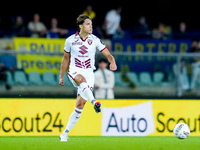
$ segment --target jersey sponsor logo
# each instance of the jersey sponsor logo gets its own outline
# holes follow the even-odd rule
[[[84,55],[89,52],[87,50],[88,48],[84,45],[78,48],[80,49],[79,52],[83,55],[78,55],[78,57],[88,57],[87,55],[85,56]]]
[[[90,46],[93,42],[93,40],[92,39],[88,39],[87,41]]]
[[[83,45],[84,46],[79,47],[80,51],[79,52],[83,55],[87,53],[88,51],[87,50],[88,48],[87,47]]]
[[[74,42],[72,42],[72,46],[77,45],[82,45],[82,42],[78,42],[79,39]]]

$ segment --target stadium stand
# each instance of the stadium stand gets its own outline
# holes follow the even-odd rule
[[[140,74],[139,72],[139,77],[141,85],[152,86],[153,86],[153,83],[151,78],[151,74],[148,72],[141,72]]]
[[[115,85],[118,86],[128,87],[129,86],[129,82],[124,82],[121,77],[121,72],[116,72],[114,73],[115,79]]]
[[[27,80],[26,74],[22,71],[15,71],[14,74],[14,80],[17,85],[29,85],[29,84]]]
[[[31,72],[28,74],[29,78],[29,83],[32,85],[43,85],[43,80],[42,82],[41,75],[37,72]]]
[[[161,85],[164,78],[164,73],[162,72],[154,72],[153,75],[153,81],[154,85]]]
[[[137,73],[135,72],[128,72],[128,74],[127,74],[130,80],[137,86],[139,86],[140,85]]]
[[[172,65],[177,62],[178,58],[170,55],[161,57],[159,56],[153,57],[150,55],[137,56],[137,55],[128,56],[122,54],[128,52],[131,55],[131,53],[144,53],[148,54],[155,53],[171,53],[178,54],[184,52],[189,53],[190,49],[191,41],[194,39],[199,42],[200,38],[200,30],[187,29],[187,38],[181,39],[180,36],[175,35],[177,31],[173,30],[172,34],[173,35],[166,39],[156,39],[156,40],[152,38],[152,32],[150,32],[150,36],[147,38],[137,38],[133,35],[135,34],[129,25],[129,28],[122,28],[125,34],[122,39],[102,39],[104,43],[107,47],[116,57],[118,68],[117,72],[114,72],[115,78],[115,93],[119,94],[121,91],[123,96],[127,94],[123,93],[129,92],[130,95],[135,92],[136,94],[141,93],[147,94],[144,89],[148,89],[149,94],[152,92],[154,96],[161,91],[160,93],[167,92],[167,91],[174,92],[173,94],[167,94],[169,95],[173,95],[177,85],[177,79],[175,79],[174,75],[171,69]],[[21,68],[19,66],[20,62],[17,56],[19,54],[15,54],[18,60],[17,64],[18,70],[11,74],[12,70],[7,72],[7,80],[10,85],[14,85],[14,91],[18,86],[22,86],[26,91],[26,89],[35,87],[36,90],[43,89],[50,89],[56,86],[60,89],[64,87],[59,86],[59,71],[54,73],[48,72],[44,72],[42,75],[37,72],[31,72],[27,74],[24,72],[28,72],[24,68],[28,67],[30,68],[34,65],[35,61],[29,61],[27,57],[27,62],[23,62],[24,66]],[[41,53],[47,52],[53,47],[48,43],[44,43],[40,44],[39,42],[31,45],[33,49],[37,52],[41,50]],[[0,36],[4,39],[9,38],[9,40],[14,40],[10,43],[14,43],[15,38],[17,35],[12,33],[13,31],[7,28],[6,29],[0,28]],[[57,33],[51,32],[49,29],[47,35],[43,36],[43,39],[47,38],[54,38],[53,40],[57,40],[55,38],[61,38]],[[68,33],[64,36],[62,36],[63,39],[77,32],[75,27],[68,28]],[[64,79],[65,86],[73,87],[66,73],[65,72]],[[121,65],[125,65],[124,64],[128,66],[127,72],[123,73]],[[25,30],[24,37],[30,37],[30,31]],[[22,45],[23,50],[31,46],[27,46],[22,42],[20,46]],[[7,43],[1,40],[0,49],[5,49],[5,46],[2,46],[2,43]],[[98,33],[95,27],[93,33],[99,37]],[[47,61],[51,62],[50,69],[54,65],[54,61]],[[56,51],[63,46],[55,46]],[[17,47],[12,44],[8,44],[14,49]],[[190,78],[192,71],[187,72]],[[45,63],[42,62],[41,68],[45,66]],[[18,69],[23,69],[25,71],[19,71]],[[149,86],[151,86],[151,91],[149,91]],[[120,55],[124,56],[122,60]],[[56,64],[57,69],[60,67]],[[172,25],[171,29],[175,29]],[[166,24],[164,28],[167,28]],[[0,53],[0,57],[1,55],[4,53]],[[100,38],[105,38],[104,36]],[[20,51],[16,51],[17,53]],[[192,59],[191,57],[188,59]]]
[[[58,85],[58,82],[56,82],[54,74],[51,72],[44,72],[42,75],[43,79],[42,77],[43,80],[43,83],[47,85]]]
[[[12,73],[9,71],[7,71],[7,81],[9,85],[15,85],[15,83],[13,79]]]

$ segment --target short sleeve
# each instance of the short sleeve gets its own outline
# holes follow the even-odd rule
[[[98,38],[96,36],[96,41],[95,39],[96,43],[96,48],[101,52],[106,48],[105,44]]]
[[[69,53],[71,51],[70,42],[69,44],[69,39],[67,38],[65,42],[64,49],[64,51]]]

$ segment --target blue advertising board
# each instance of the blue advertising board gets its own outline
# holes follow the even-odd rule
[[[191,47],[192,40],[188,39],[180,40],[181,39],[173,40],[158,40],[148,39],[145,39],[141,40],[112,40],[112,51],[120,53],[121,52],[125,52],[146,53],[188,53]],[[157,71],[162,71],[166,73],[167,73],[172,69],[172,65],[177,62],[175,57],[165,57],[145,56],[126,56],[118,55],[120,56],[116,56],[116,60],[118,67],[119,65],[118,70],[123,70],[123,66],[127,70],[128,67],[128,71],[133,71],[137,73],[144,71],[152,72]]]
[[[146,52],[150,52],[167,53],[171,53],[188,52],[191,46],[191,42],[193,42],[189,39],[185,39],[181,40],[182,39],[172,40],[158,40],[145,39],[141,40],[112,40],[112,51],[117,52],[135,52],[139,53]]]

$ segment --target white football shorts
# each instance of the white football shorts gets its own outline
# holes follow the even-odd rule
[[[94,85],[94,74],[93,69],[89,68],[90,69],[83,69],[75,68],[71,69],[71,67],[69,73],[68,71],[68,76],[73,85],[73,86],[77,88],[77,95],[80,94],[80,90],[79,92],[80,89],[78,85],[76,83],[74,79],[76,75],[81,74],[86,80],[87,84],[88,84],[91,91],[93,91]]]

